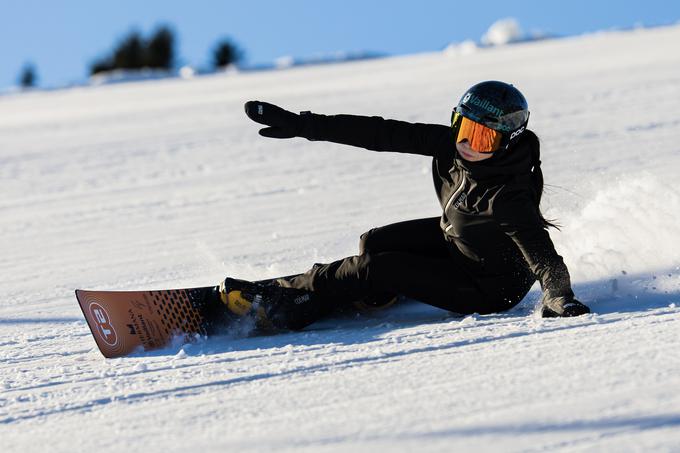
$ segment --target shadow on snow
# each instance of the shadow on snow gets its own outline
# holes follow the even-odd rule
[[[26,318],[0,318],[0,325],[41,324],[65,324],[85,322],[84,318],[80,317],[59,317],[41,318],[30,317]]]

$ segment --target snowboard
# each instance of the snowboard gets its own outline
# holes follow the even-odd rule
[[[102,354],[108,358],[121,357],[135,352],[148,351],[166,347],[175,339],[179,337],[181,341],[187,341],[196,335],[203,336],[209,335],[216,324],[220,322],[219,304],[215,303],[217,287],[200,287],[196,288],[142,291],[98,291],[76,290],[76,297],[97,345]]]
[[[282,330],[299,330],[318,319],[327,309],[314,295],[299,289],[291,288],[281,281],[294,279],[299,273],[288,276],[256,281],[237,280],[228,278],[235,298],[222,301],[219,286],[141,291],[106,291],[76,290],[76,297],[97,345],[102,354],[108,358],[122,357],[133,353],[165,348],[175,342],[187,342],[197,337],[209,336],[237,324],[243,320],[253,320],[255,328],[265,332],[274,332]],[[367,304],[363,301],[355,301],[352,306],[360,311],[371,311],[388,307],[394,303],[395,297],[390,297],[378,304]],[[258,308],[250,315],[245,315],[257,299],[252,306]]]
[[[169,346],[173,341],[186,342],[197,336],[209,336],[234,320],[220,299],[218,286],[138,291],[105,291],[75,290],[76,298],[99,349],[105,357],[112,358],[125,356],[135,352],[151,351]],[[278,279],[289,279],[295,275],[261,280],[254,283],[269,284]]]

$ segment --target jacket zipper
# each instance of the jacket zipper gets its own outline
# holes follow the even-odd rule
[[[459,185],[450,197],[447,202],[444,208],[444,215],[445,215],[453,200],[457,198],[463,190],[465,181],[465,175],[463,172],[461,176],[461,181]],[[453,226],[449,223],[450,221],[447,216],[447,225],[444,232],[448,232]]]

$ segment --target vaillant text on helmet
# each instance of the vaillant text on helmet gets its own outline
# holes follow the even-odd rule
[[[467,93],[464,97],[462,101],[463,104],[470,102],[470,103],[486,110],[495,115],[499,117],[503,116],[504,114],[503,110],[499,109],[487,100],[478,97],[471,93]]]

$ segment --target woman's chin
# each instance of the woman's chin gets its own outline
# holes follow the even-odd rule
[[[489,158],[493,155],[490,153],[482,153],[475,151],[468,147],[464,147],[459,144],[457,147],[457,151],[460,157],[465,160],[469,162],[478,162]]]
[[[471,162],[475,162],[479,160],[480,160],[477,156],[471,153],[468,153],[464,151],[459,150],[458,153],[461,158],[467,161]]]

